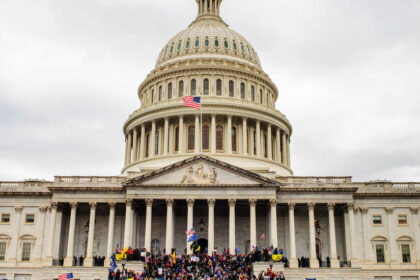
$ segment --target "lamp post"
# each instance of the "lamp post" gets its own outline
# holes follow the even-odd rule
[[[201,219],[199,223],[199,228],[201,232],[204,230],[205,224],[202,218]]]

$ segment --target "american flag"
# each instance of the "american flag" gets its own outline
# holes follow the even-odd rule
[[[60,275],[58,279],[59,280],[73,280],[74,278],[73,279],[73,274],[71,273],[66,273],[61,275]]]
[[[184,104],[185,107],[189,107],[200,110],[200,107],[201,97],[199,97],[187,96],[183,98]]]

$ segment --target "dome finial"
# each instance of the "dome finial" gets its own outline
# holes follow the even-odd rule
[[[220,16],[220,7],[222,0],[196,0],[196,1],[198,5],[198,16],[205,15],[213,15]]]

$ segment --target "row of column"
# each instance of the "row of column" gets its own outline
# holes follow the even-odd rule
[[[255,121],[255,129],[253,126],[248,129],[248,119],[242,116],[242,136],[238,134],[238,140],[242,138],[242,156],[254,155],[261,158],[266,156],[263,153],[263,145],[266,147],[267,159],[276,161],[290,167],[290,139],[286,132],[277,127],[273,127],[270,123],[266,123],[266,143],[261,143],[262,135],[261,123],[260,119]],[[156,128],[157,130],[156,119],[151,122],[150,134],[147,138],[146,131],[146,123],[141,124],[139,128],[134,128],[128,132],[126,140],[126,145],[125,164],[126,166],[134,162],[146,159],[146,149],[148,146],[148,157],[156,157],[155,148]],[[174,135],[170,135],[170,131],[175,131],[170,128],[169,117],[164,118],[163,132],[163,142],[162,155],[168,155],[171,151],[175,151],[174,144],[175,140]],[[185,153],[186,140],[184,144],[184,115],[179,115],[178,149],[180,154]],[[210,153],[216,153],[216,114],[211,114],[210,140]],[[195,126],[194,153],[200,153],[200,142],[201,138],[200,133],[200,115],[196,113],[194,122]],[[232,115],[227,115],[227,121],[226,154],[232,154]],[[273,158],[273,146],[275,150],[275,158]],[[275,131],[274,144],[272,136]],[[256,143],[254,143],[254,131],[256,136],[255,139]],[[254,154],[254,146],[255,144],[256,150]],[[169,148],[169,144],[174,145]],[[152,142],[147,145],[148,141]]]
[[[308,203],[309,225],[310,253],[310,265],[313,269],[319,267],[319,263],[316,255],[316,249],[315,220],[314,213],[315,203]],[[77,202],[71,202],[71,207],[67,249],[67,255],[64,262],[64,266],[72,266],[74,251],[74,246]],[[328,204],[329,222],[330,252],[331,268],[339,268],[339,262],[337,256],[334,211],[334,203]],[[87,251],[84,266],[91,267],[93,264],[93,245],[95,230],[96,206],[96,202],[90,202],[90,211]],[[298,266],[296,253],[295,220],[294,215],[295,203],[289,203],[290,257],[290,267],[294,268]],[[174,199],[167,199],[166,244],[166,249],[174,248],[174,230],[173,211]],[[232,254],[236,249],[236,243],[235,236],[236,232],[235,221],[235,215],[236,199],[228,199],[229,207],[229,249]],[[274,199],[270,201],[270,237],[269,244],[274,248],[278,248],[277,237],[277,200]],[[208,199],[208,251],[210,255],[214,250],[214,215],[215,199]],[[115,218],[115,203],[109,203],[109,220],[106,264],[109,264],[109,258],[113,252],[113,241]],[[151,251],[152,209],[153,200],[147,198],[146,203],[146,214],[144,248]],[[250,211],[250,249],[257,246],[256,215],[256,211],[257,199],[249,199]],[[131,247],[130,241],[133,235],[131,224],[132,214],[132,200],[126,200],[126,207],[125,225],[124,236],[124,247]],[[350,229],[351,257],[352,263],[355,258],[354,252],[356,252],[354,210],[353,205],[349,203],[348,210]],[[51,217],[50,230],[51,238],[49,243],[47,259],[53,260],[53,241],[55,237],[55,226],[57,210],[57,204],[51,204]],[[187,199],[187,230],[193,227],[193,215],[194,199]],[[192,253],[190,248],[191,244],[186,238],[187,253]]]

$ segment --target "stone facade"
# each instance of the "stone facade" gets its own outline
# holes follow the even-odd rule
[[[0,182],[0,278],[15,279],[55,279],[62,273],[73,272],[76,279],[106,279],[109,260],[116,245],[146,248],[156,254],[170,248],[190,252],[185,230],[195,226],[199,238],[207,243],[208,252],[240,249],[241,254],[249,251],[253,246],[264,247],[272,246],[283,250],[290,263],[285,272],[288,279],[362,279],[417,280],[420,273],[420,183],[365,182],[353,183],[351,177],[293,177],[290,155],[291,124],[283,114],[274,108],[279,91],[262,69],[257,53],[245,39],[230,28],[219,16],[221,0],[197,0],[200,15],[189,27],[171,39],[161,52],[154,69],[140,86],[138,91],[141,107],[130,115],[124,126],[126,144],[124,165],[121,176],[55,177],[53,182],[34,180],[19,182]],[[183,106],[183,96],[201,96],[202,107],[200,111]],[[94,256],[106,256],[105,267],[93,267]],[[310,268],[298,268],[299,257],[310,258]],[[72,266],[73,256],[85,258],[84,266]],[[328,268],[317,260],[328,258],[332,261]],[[63,266],[59,266],[59,258],[64,258]]]

